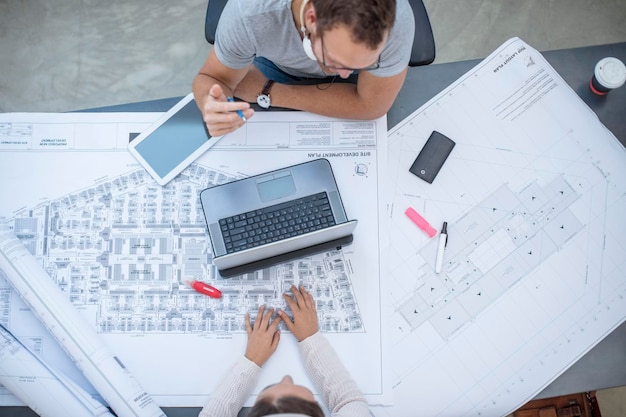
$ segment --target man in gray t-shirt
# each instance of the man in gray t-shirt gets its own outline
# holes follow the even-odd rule
[[[372,119],[382,116],[389,110],[405,79],[414,33],[413,14],[407,0],[230,0],[225,7],[217,28],[215,44],[193,84],[194,95],[211,135],[222,135],[238,128],[255,113],[247,103],[256,102],[263,108],[274,106],[296,109],[336,117],[360,119]],[[233,95],[245,101],[228,102]],[[337,77],[353,82],[334,82]]]

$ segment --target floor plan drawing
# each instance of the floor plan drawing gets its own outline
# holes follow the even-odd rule
[[[537,51],[516,37],[504,43],[500,48],[389,131],[389,185],[392,195],[388,208],[391,244],[388,259],[392,309],[393,392],[396,400],[393,410],[375,409],[376,416],[412,415],[416,393],[424,416],[480,416],[507,415],[529,400],[626,318],[626,284],[624,280],[626,237],[626,150]],[[407,171],[431,133],[437,130],[457,143],[431,185]],[[404,214],[410,206],[439,231],[446,221],[448,234],[441,273],[435,272],[439,236],[430,238]]]
[[[222,374],[246,347],[245,314],[249,313],[253,321],[260,305],[289,310],[283,298],[293,284],[306,286],[316,298],[320,330],[331,339],[341,355],[349,358],[347,365],[363,383],[364,394],[374,403],[387,404],[390,400],[390,385],[382,369],[385,352],[381,334],[387,317],[381,304],[380,257],[370,255],[379,251],[379,240],[363,238],[382,235],[378,221],[384,210],[380,189],[387,149],[377,149],[378,138],[387,137],[385,120],[369,122],[336,120],[297,112],[269,112],[246,124],[245,128],[223,140],[164,187],[155,183],[126,150],[126,144],[150,121],[134,122],[132,114],[5,115],[0,146],[0,157],[7,173],[3,181],[0,217],[34,256],[62,293],[115,351],[160,406],[201,406]],[[352,244],[226,279],[213,267],[211,247],[199,198],[201,189],[314,158],[325,158],[330,161],[349,216],[359,220]],[[0,290],[10,302],[2,323],[52,364],[58,364],[92,394],[97,395],[76,373],[43,329],[38,329],[32,315],[11,292],[9,286],[0,278]],[[297,358],[298,352],[285,327],[279,360],[269,362],[258,390],[272,382],[275,373],[289,373],[305,384],[310,384]],[[171,377],[153,378],[154,368],[144,353],[148,350],[177,351],[184,347],[185,354],[169,356],[158,372]],[[217,300],[192,290],[185,282],[193,279],[218,287],[223,296]],[[221,359],[198,367],[196,359],[208,353]],[[365,359],[372,367],[359,366]],[[179,380],[174,387],[167,380]]]
[[[303,259],[225,280],[220,279],[211,261],[211,248],[198,195],[202,189],[236,179],[231,175],[194,164],[164,188],[156,185],[144,170],[139,170],[19,212],[13,220],[14,233],[34,255],[42,259],[43,267],[72,302],[80,306],[98,305],[96,323],[99,332],[108,333],[158,332],[173,333],[220,333],[245,332],[244,317],[246,312],[256,312],[261,305],[270,304],[287,309],[281,294],[289,291],[292,284],[304,285],[316,295],[318,309],[323,316],[322,327],[325,332],[348,332],[362,330],[362,321],[341,250],[330,251],[320,256]],[[220,286],[223,298],[215,300],[196,292],[185,284],[185,279],[197,280]]]
[[[281,296],[294,284],[306,286],[316,296],[321,332],[344,332],[363,331],[362,321],[342,253],[339,249],[225,280],[219,278],[211,262],[211,253],[198,196],[201,189],[234,179],[234,177],[193,164],[180,178],[163,187],[156,185],[144,170],[138,170],[52,201],[47,201],[36,207],[19,211],[9,224],[15,234],[34,256],[42,260],[42,266],[66,297],[79,308],[95,308],[95,330],[104,334],[180,334],[215,335],[223,339],[231,338],[234,333],[245,335],[245,313],[251,313],[253,319],[260,305],[268,305],[290,310]],[[221,287],[222,296],[218,301],[198,293],[184,284],[185,279],[198,280]]]
[[[441,337],[446,339],[499,298],[502,294],[552,255],[566,242],[584,228],[568,208],[580,197],[563,178],[557,178],[544,189],[534,182],[517,194],[504,185],[495,191],[456,222],[450,232],[454,237],[446,251],[446,260],[442,274],[434,274],[432,257],[424,260],[425,267],[416,294],[399,307],[399,311],[414,330],[428,319]],[[438,242],[432,240],[427,244],[434,247]],[[425,253],[432,253],[434,249],[424,248]]]

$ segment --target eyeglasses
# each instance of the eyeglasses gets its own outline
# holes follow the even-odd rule
[[[377,69],[381,66],[380,65],[381,55],[379,55],[376,63],[370,66],[365,67],[361,68],[353,68],[337,66],[327,64],[325,58],[325,50],[323,36],[320,36],[321,45],[322,53],[322,65],[332,71],[367,71]]]

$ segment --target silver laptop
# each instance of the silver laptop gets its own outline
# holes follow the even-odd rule
[[[270,260],[276,262],[295,257],[301,249],[321,247],[332,242],[349,242],[358,221],[347,218],[329,161],[324,158],[311,161],[205,189],[199,195],[207,224],[214,255],[213,262],[225,277],[228,271],[246,272],[240,268],[249,265],[253,270],[256,262]]]

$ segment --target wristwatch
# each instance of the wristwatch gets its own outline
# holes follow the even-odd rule
[[[267,80],[262,90],[257,97],[257,104],[262,108],[267,109],[269,108],[271,104],[270,91],[275,81],[273,80]]]

